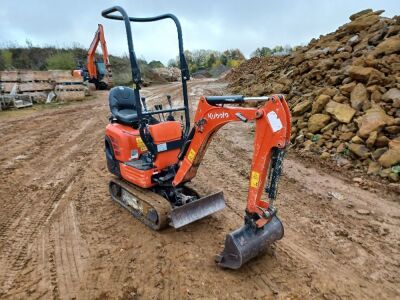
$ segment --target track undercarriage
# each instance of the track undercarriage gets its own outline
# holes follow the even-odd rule
[[[224,208],[225,204],[224,198],[222,192],[218,192],[202,198],[193,190],[187,187],[178,188],[173,192],[169,189],[161,189],[159,186],[156,190],[148,189],[144,189],[129,183],[122,179],[114,178],[109,181],[109,189],[112,199],[130,212],[133,216],[152,229],[158,231],[170,225],[176,229],[200,219]],[[171,193],[174,194],[175,201],[173,202]]]

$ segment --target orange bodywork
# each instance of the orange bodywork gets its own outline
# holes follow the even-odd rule
[[[135,150],[137,151],[137,158],[143,153],[147,151],[147,149],[140,137],[139,130],[131,128],[132,127],[116,123],[113,123],[106,126],[106,135],[110,138],[113,148],[116,159],[121,162],[126,162],[132,159],[132,151]]]
[[[122,177],[131,182],[141,187],[146,188],[153,186],[152,176],[169,166],[176,164],[178,161],[179,148],[166,151],[159,152],[153,164],[155,167],[148,170],[140,170],[125,164],[130,161],[136,160],[144,153],[148,151],[140,136],[139,130],[132,128],[132,127],[116,123],[112,123],[106,126],[106,135],[110,138],[116,160],[120,161],[120,168]],[[155,145],[162,145],[168,142],[181,140],[182,134],[181,122],[171,121],[161,123],[149,126],[149,130],[152,136]]]
[[[161,123],[149,126],[149,130],[154,142],[156,146],[159,145],[164,145],[165,143],[180,140],[182,136],[182,127],[180,122],[174,121],[167,121]],[[180,149],[178,148],[167,151],[159,152],[154,163],[154,164],[158,170],[162,170],[169,166],[176,164],[178,161],[178,156]]]
[[[180,122],[172,121],[166,121],[168,122],[163,122],[158,124],[152,125],[149,126],[149,130],[153,140],[155,144],[160,143],[169,142],[175,140],[180,139],[182,134],[182,127]]]
[[[152,181],[152,177],[155,172],[157,172],[157,171],[153,169],[147,170],[140,170],[129,166],[123,163],[120,163],[120,169],[122,177],[126,180],[133,183],[138,186],[142,187],[143,188],[149,188],[155,185]]]
[[[82,70],[73,70],[72,72],[72,76],[75,77],[79,78],[82,77]]]

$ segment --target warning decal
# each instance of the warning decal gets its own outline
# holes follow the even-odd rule
[[[192,163],[196,155],[196,152],[192,149],[191,148],[187,157],[188,160]]]
[[[282,129],[283,127],[282,123],[277,114],[273,111],[272,111],[267,114],[267,118],[271,126],[272,130],[274,133]]]
[[[140,137],[137,137],[136,140],[137,145],[142,152],[147,151],[147,148],[143,141]]]
[[[256,172],[257,171],[252,171],[251,176],[250,186],[253,188],[257,188],[259,184],[260,177],[260,173]]]

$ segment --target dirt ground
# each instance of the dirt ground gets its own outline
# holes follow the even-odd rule
[[[137,221],[110,199],[107,188],[109,175],[106,166],[103,145],[103,135],[109,113],[106,92],[99,92],[94,99],[64,106],[0,114],[0,298],[11,299],[25,298],[64,299],[264,299],[302,299],[306,298],[345,299],[400,299],[400,197],[383,188],[366,190],[343,174],[322,167],[291,153],[286,160],[277,206],[285,228],[285,235],[272,251],[251,261],[238,271],[224,270],[216,266],[213,257],[222,250],[225,234],[242,225],[247,191],[253,132],[251,124],[237,123],[224,127],[213,141],[193,183],[196,189],[203,194],[223,189],[228,208],[180,230],[170,228],[155,233]],[[195,106],[199,94],[223,94],[225,84],[209,80],[199,80],[189,83],[190,99]],[[165,98],[166,93],[179,98],[179,84],[146,88],[145,93],[150,99]]]

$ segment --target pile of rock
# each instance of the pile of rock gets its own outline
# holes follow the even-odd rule
[[[160,67],[162,68],[155,68],[152,70],[158,74],[158,75],[168,82],[172,82],[179,81],[181,77],[181,73],[179,68],[173,67],[164,68],[166,67]]]
[[[380,16],[384,11],[373,11],[369,9],[350,16],[350,22],[340,27],[334,32],[313,40],[306,46],[299,49],[289,56],[281,57],[252,58],[227,75],[227,79],[231,82],[229,86],[233,93],[249,95],[263,95],[275,93],[285,93],[292,109],[293,123],[292,141],[295,147],[315,152],[323,158],[331,158],[341,165],[363,169],[370,174],[379,175],[392,181],[399,181],[400,167],[400,17],[388,18]]]

